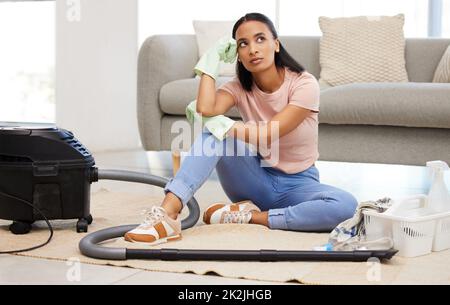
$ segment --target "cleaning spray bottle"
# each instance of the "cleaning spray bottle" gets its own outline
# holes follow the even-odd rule
[[[427,167],[430,167],[433,175],[433,179],[428,195],[428,207],[436,213],[440,213],[450,211],[450,195],[445,183],[444,178],[444,171],[449,169],[449,166],[443,161],[437,160],[439,161],[430,161],[426,163]]]

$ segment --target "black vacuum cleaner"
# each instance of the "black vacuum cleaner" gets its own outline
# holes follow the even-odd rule
[[[90,153],[74,136],[72,132],[59,128],[52,124],[33,124],[0,122],[0,219],[13,221],[9,228],[13,234],[28,234],[34,221],[43,220],[47,223],[51,235],[45,244],[20,251],[28,251],[47,244],[52,238],[53,230],[49,221],[59,219],[78,219],[76,227],[77,232],[84,233],[88,231],[88,226],[93,220],[90,211],[90,185],[100,179],[132,182],[164,187],[169,179],[152,175],[127,171],[109,170],[100,170],[96,168],[94,159]],[[101,242],[122,236],[128,231],[139,225],[134,224],[101,230],[87,235],[80,241],[79,248],[82,254],[93,258],[114,260],[137,259],[181,260],[245,260],[268,261],[365,261],[371,257],[382,259],[390,259],[398,252],[394,249],[367,251],[290,251],[268,250],[205,250],[183,249],[138,249],[110,248],[99,246]],[[186,229],[195,225],[200,215],[199,205],[194,197],[188,202],[189,215],[182,222],[182,228]],[[0,252],[9,253],[18,251]]]
[[[38,220],[53,219],[78,219],[77,232],[87,232],[88,225],[93,221],[90,212],[90,186],[95,162],[88,150],[76,139],[70,131],[59,129],[55,125],[43,124],[30,124],[0,123],[0,218],[14,221],[9,230],[15,234],[25,234],[30,231],[32,223]]]

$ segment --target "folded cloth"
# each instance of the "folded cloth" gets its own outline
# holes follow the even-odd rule
[[[329,239],[327,244],[315,248],[315,250],[364,250],[388,249],[393,247],[393,240],[389,237],[385,237],[378,240],[370,241],[366,241],[366,232],[363,212],[367,210],[373,210],[380,213],[384,212],[391,206],[393,202],[391,198],[386,197],[375,201],[369,201],[361,202],[358,206],[353,217],[342,222],[330,233]]]
[[[205,117],[200,114],[196,112],[196,99],[187,106],[185,111],[187,119],[190,123],[194,123],[194,121],[202,123],[202,126],[205,126],[217,139],[221,141],[227,137],[227,133],[230,128],[234,125],[235,121],[223,115],[219,115],[210,117]]]
[[[205,122],[205,126],[217,139],[221,141],[227,137],[227,133],[230,129],[236,122],[233,120],[227,117],[222,115],[218,115],[218,116],[211,117]]]

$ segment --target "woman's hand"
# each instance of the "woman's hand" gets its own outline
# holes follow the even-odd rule
[[[232,63],[236,60],[237,56],[237,46],[236,41],[232,38],[228,39],[223,39],[223,41],[219,41],[218,49],[218,53],[221,61],[225,62],[226,63]]]
[[[201,58],[197,64],[194,69],[195,73],[200,76],[203,74],[206,74],[210,76],[215,80],[217,79],[219,73],[220,65],[220,61],[223,61],[227,63],[233,63],[237,56],[237,50],[236,41],[232,38],[225,36],[218,40],[213,47],[210,48]]]

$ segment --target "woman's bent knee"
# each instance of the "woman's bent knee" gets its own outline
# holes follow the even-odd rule
[[[357,199],[350,193],[342,190],[339,194],[339,198],[338,200],[341,207],[340,211],[341,211],[340,215],[343,220],[350,219],[348,218],[354,217],[353,216],[358,205]]]

